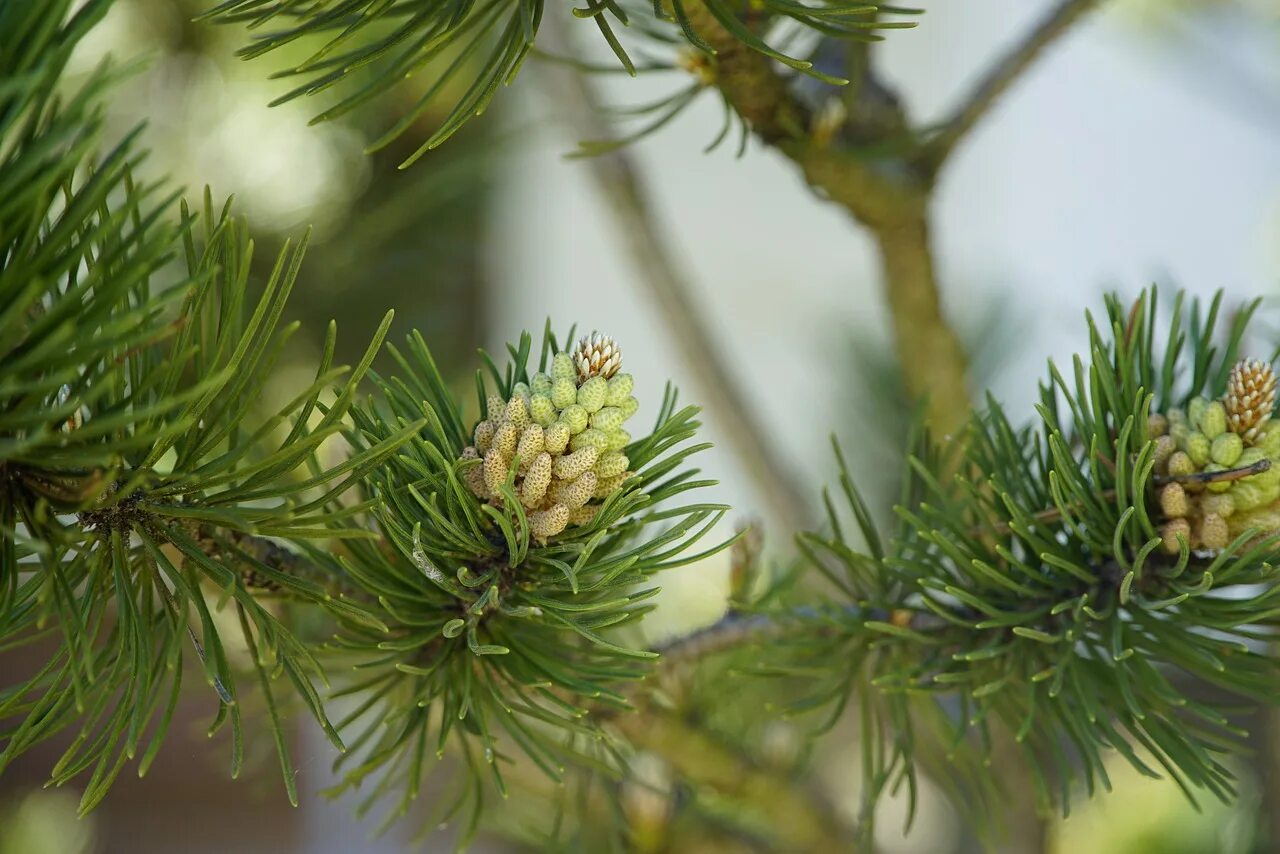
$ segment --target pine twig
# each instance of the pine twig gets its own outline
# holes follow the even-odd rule
[[[1027,36],[989,70],[945,123],[942,130],[924,146],[921,160],[928,174],[935,175],[953,151],[993,107],[995,103],[1032,64],[1054,43],[1071,29],[1072,25],[1098,4],[1098,0],[1061,0],[1033,29]]]
[[[775,520],[788,531],[802,530],[808,522],[809,490],[797,478],[794,467],[779,454],[780,443],[771,439],[741,387],[693,297],[691,282],[672,252],[670,240],[662,235],[638,169],[624,149],[585,159],[589,174],[604,196],[642,285],[647,287],[681,353],[686,369],[695,376],[700,402],[715,421],[715,427],[750,476]],[[543,68],[549,91],[562,92],[565,85],[573,87],[575,97],[556,99],[572,132],[581,140],[606,140],[613,134],[600,117],[603,109],[592,85],[583,73],[546,62]],[[557,19],[543,21],[548,44],[567,53],[568,39]]]
[[[967,382],[967,359],[958,337],[944,315],[933,262],[928,220],[930,183],[914,169],[900,168],[889,158],[846,147],[839,139],[821,140],[812,133],[816,120],[810,108],[791,92],[788,78],[779,73],[771,59],[744,44],[726,30],[702,1],[694,0],[683,5],[689,24],[714,51],[714,83],[759,139],[777,149],[799,167],[808,183],[824,198],[839,205],[871,231],[879,250],[883,279],[883,292],[889,309],[897,355],[907,393],[914,402],[924,402],[926,418],[939,435],[957,435],[972,409]],[[862,118],[855,113],[847,121],[856,126]]]
[[[347,580],[326,572],[302,555],[287,548],[268,538],[236,531],[222,531],[229,543],[249,557],[281,573],[320,584],[328,590],[334,598],[351,598],[355,600],[361,598],[358,589]],[[251,564],[245,564],[242,577],[256,581],[258,573]],[[198,543],[207,548],[213,545],[202,538]],[[267,593],[276,592],[268,585],[260,589]]]
[[[1154,475],[1151,482],[1157,486],[1175,482],[1205,484],[1240,480],[1269,470],[1271,466],[1270,459],[1263,459],[1247,466],[1219,471],[1207,472],[1195,472],[1184,475]],[[1031,518],[1035,521],[1045,523],[1056,521],[1061,518],[1064,510],[1055,506],[1034,513]],[[975,526],[970,530],[975,536],[983,533],[1010,534],[1012,530],[1008,522],[1003,522],[990,526]],[[1109,489],[1100,494],[1109,500],[1115,498],[1117,492],[1113,489]]]
[[[783,851],[853,851],[852,842],[857,832],[840,819],[836,810],[816,791],[806,790],[790,781],[784,785],[775,774],[759,767],[707,733],[669,712],[650,707],[645,714],[618,715],[613,724],[637,749],[650,751],[662,757],[683,778],[741,802],[765,822]]]
[[[1152,478],[1154,484],[1159,485],[1176,482],[1205,484],[1238,480],[1268,471],[1271,467],[1271,460],[1265,458],[1247,466],[1217,471],[1195,472],[1183,475],[1157,475]]]
[[[732,611],[715,623],[656,647],[664,666],[675,666],[750,644],[758,645],[795,633],[805,632],[820,635],[829,630],[814,622],[823,616],[812,608],[797,608],[791,614],[796,620],[779,619],[775,614],[748,614]],[[842,613],[846,618],[890,622],[905,627],[910,624],[913,612],[891,612],[851,605],[844,608]]]

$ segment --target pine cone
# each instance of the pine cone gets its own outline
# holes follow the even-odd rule
[[[608,380],[617,373],[621,365],[621,351],[611,337],[596,332],[589,337],[582,337],[573,355],[573,361],[576,368],[580,385],[596,375]]]
[[[1225,401],[1230,431],[1241,435],[1246,444],[1252,444],[1260,435],[1260,425],[1270,417],[1274,409],[1276,400],[1276,378],[1270,365],[1259,360],[1240,360],[1232,369],[1229,376]]]

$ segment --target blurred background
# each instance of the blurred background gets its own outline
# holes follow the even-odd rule
[[[342,121],[307,127],[316,104],[265,106],[287,86],[268,79],[269,63],[244,63],[233,57],[245,34],[190,22],[205,4],[196,0],[121,0],[84,45],[75,67],[84,74],[106,55],[148,62],[116,92],[109,114],[118,131],[148,121],[152,175],[167,174],[194,194],[209,183],[217,196],[234,193],[256,229],[261,264],[310,224],[316,231],[290,312],[306,324],[280,385],[282,395],[312,370],[327,319],[339,318],[341,358],[356,356],[388,306],[398,311],[393,337],[420,328],[447,374],[466,387],[478,344],[492,351],[551,317],[562,332],[571,323],[613,334],[637,379],[642,421],[654,415],[667,377],[697,403],[699,367],[682,363],[673,321],[654,298],[645,264],[635,264],[588,163],[564,156],[576,148],[575,103],[557,70],[536,60],[485,116],[405,172],[395,168],[426,135],[412,133],[376,156],[361,153],[429,80],[429,75]],[[1275,0],[1111,0],[1068,35],[1019,82],[947,167],[935,204],[935,250],[947,313],[971,344],[974,389],[990,388],[1010,412],[1029,415],[1046,359],[1066,360],[1086,343],[1082,316],[1108,288],[1132,295],[1151,282],[1204,295],[1223,287],[1233,301],[1275,293],[1280,262],[1280,3]],[[813,491],[831,480],[830,431],[841,435],[855,472],[886,505],[901,451],[886,314],[870,240],[842,211],[817,199],[783,158],[753,144],[739,160],[728,147],[702,154],[721,123],[719,107],[708,99],[626,151],[649,194],[663,243],[689,283],[691,305],[712,331],[711,345],[731,365],[779,458]],[[289,810],[268,753],[235,784],[226,779],[225,745],[207,743],[210,703],[188,697],[160,762],[143,781],[127,770],[104,806],[83,822],[74,820],[77,793],[41,790],[51,755],[30,753],[0,779],[0,852],[401,851],[413,828],[397,826],[376,841],[346,802],[324,801],[331,749],[308,725],[295,734],[302,807]],[[1048,851],[1237,852],[1280,850],[1267,834],[1266,768],[1277,761],[1264,750],[1254,766],[1240,769],[1245,790],[1238,806],[1191,809],[1172,784],[1144,780],[1117,764],[1114,794],[1085,804],[1044,830]],[[981,70],[1052,5],[1044,0],[929,1],[919,29],[895,33],[878,49],[882,68],[919,122],[940,119]],[[728,557],[668,573],[659,610],[645,625],[654,643],[712,622],[726,609]],[[744,462],[719,447],[701,460],[740,521],[761,520],[769,554],[784,562],[790,533]],[[944,802],[933,796],[907,839],[887,820],[878,845],[883,852],[963,852],[974,844]],[[857,768],[852,727],[828,735],[811,774],[838,808],[854,809]],[[671,81],[610,75],[596,81],[605,103],[639,103],[671,91]],[[755,745],[785,751],[794,734],[782,728]],[[583,32],[582,47],[608,63],[595,32]],[[494,836],[480,850],[524,850]],[[710,417],[706,437],[736,428]],[[570,37],[590,24],[569,21]]]

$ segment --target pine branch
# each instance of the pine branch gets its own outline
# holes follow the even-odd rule
[[[410,337],[404,349],[388,347],[402,374],[378,380],[383,401],[356,411],[353,443],[376,446],[407,422],[426,421],[403,450],[371,473],[363,487],[382,541],[353,540],[339,559],[315,555],[379,602],[381,625],[344,624],[335,644],[356,659],[364,680],[346,691],[371,698],[339,727],[354,729],[353,744],[369,748],[339,788],[354,787],[372,773],[382,777],[367,806],[396,786],[405,809],[435,769],[422,766],[428,732],[439,753],[449,746],[469,765],[467,773],[450,775],[462,794],[453,808],[475,821],[490,787],[505,793],[504,770],[512,750],[524,755],[556,781],[570,769],[594,768],[616,777],[626,760],[598,728],[604,716],[587,716],[588,707],[630,708],[626,690],[648,672],[653,652],[631,647],[610,630],[643,618],[657,589],[649,583],[655,573],[701,559],[731,544],[731,540],[693,552],[691,548],[716,527],[729,508],[713,503],[684,504],[684,494],[715,482],[696,480],[684,461],[708,445],[688,443],[699,427],[694,407],[676,408],[676,393],[668,387],[652,434],[634,439],[621,426],[638,408],[635,377],[619,372],[618,351],[611,341],[586,341],[572,352],[548,328],[539,351],[528,334],[510,346],[505,370],[486,354],[476,382],[481,421],[469,426],[420,335]]]
[[[742,803],[753,817],[760,817],[780,851],[851,851],[850,843],[857,833],[839,818],[835,809],[817,791],[810,791],[790,780],[780,781],[776,775],[758,767],[708,734],[669,712],[648,705],[640,714],[617,716],[613,725],[637,749],[650,751],[662,757],[680,777]]]
[[[1280,586],[1274,562],[1280,550],[1280,480],[1274,467],[1280,439],[1265,420],[1274,405],[1274,378],[1264,363],[1237,362],[1239,344],[1254,307],[1248,306],[1219,334],[1220,295],[1208,307],[1176,299],[1167,328],[1158,329],[1155,293],[1147,292],[1132,307],[1109,297],[1104,324],[1090,323],[1090,359],[1076,359],[1073,384],[1053,367],[1041,391],[1038,423],[1015,428],[994,401],[972,421],[963,439],[964,464],[948,473],[936,448],[926,445],[913,458],[892,536],[877,531],[841,460],[840,483],[867,549],[860,553],[848,545],[838,514],[831,510],[832,537],[805,535],[799,541],[806,558],[855,604],[884,608],[896,617],[888,621],[857,620],[821,647],[802,635],[780,635],[770,649],[792,647],[807,667],[821,667],[824,658],[840,662],[815,694],[845,699],[868,683],[889,700],[952,694],[964,707],[951,726],[958,741],[970,735],[988,756],[1000,732],[1012,732],[1042,800],[1068,799],[1077,772],[1090,789],[1104,779],[1103,757],[1115,749],[1146,774],[1156,762],[1194,799],[1198,789],[1229,800],[1236,789],[1230,772],[1213,754],[1234,748],[1242,735],[1220,708],[1194,702],[1169,676],[1180,672],[1254,703],[1272,704],[1278,660],[1258,644],[1274,639]],[[1242,365],[1237,383],[1259,390],[1258,399],[1226,396],[1227,380]],[[1228,412],[1241,432],[1263,423],[1248,446],[1227,426]],[[910,731],[900,741],[898,761],[911,762]],[[859,680],[848,677],[849,660],[866,669]],[[1205,487],[1187,499],[1183,487]],[[905,705],[894,719],[908,721]]]
[[[430,110],[437,110],[460,90],[462,94],[444,108],[440,126],[401,165],[407,167],[430,150],[442,144],[468,120],[483,113],[498,90],[517,76],[544,22],[545,0],[492,0],[479,4],[453,0],[426,4],[412,0],[317,0],[302,6],[289,0],[223,0],[201,16],[207,20],[248,26],[253,40],[238,53],[247,60],[310,41],[312,52],[299,54],[274,76],[294,79],[298,85],[272,103],[331,92],[335,88],[345,93],[312,120],[316,122],[335,119],[400,86],[425,67],[435,77],[406,115],[369,147],[370,152],[385,148]],[[877,2],[811,6],[786,0],[760,0],[760,14],[780,21],[785,19],[829,37],[857,40],[878,39],[877,31],[915,26],[911,21],[882,22],[876,17]],[[618,24],[661,44],[672,40],[661,28],[671,20],[659,4],[631,8],[614,0],[589,0],[585,8],[573,9],[573,16],[592,22],[616,56],[620,69],[634,75],[638,69],[613,28]],[[736,36],[752,50],[829,83],[836,79],[813,70],[811,62],[781,53],[744,28],[735,28]],[[737,14],[724,0],[712,0],[719,15]]]
[[[869,620],[873,621],[901,623],[902,627],[919,630],[924,622],[919,615],[904,611],[896,615],[884,609],[849,605],[830,611],[822,611],[809,607],[798,607],[784,611],[746,612],[732,611],[713,624],[654,648],[662,657],[659,663],[665,668],[676,668],[722,653],[768,643],[791,636],[818,638],[830,635],[850,625]]]
[[[913,173],[834,140],[826,141],[810,133],[816,119],[808,108],[789,91],[788,80],[779,74],[771,60],[730,34],[702,0],[695,0],[683,6],[691,26],[714,52],[714,82],[761,140],[773,146],[796,163],[811,186],[823,197],[842,206],[860,223],[871,229],[881,254],[884,294],[889,306],[898,358],[909,397],[925,406],[929,423],[943,435],[954,433],[964,424],[971,407],[967,382],[967,359],[957,336],[944,317],[932,259],[927,218],[930,184]]]
[[[624,147],[584,159],[589,173],[607,201],[621,238],[632,259],[632,269],[649,291],[676,346],[681,350],[683,366],[695,377],[699,396],[739,464],[747,471],[772,516],[784,530],[800,530],[807,522],[807,509],[811,503],[793,465],[783,458],[781,443],[772,438],[747,396],[694,297],[692,282],[676,258],[672,241],[662,233],[637,166]],[[609,141],[613,131],[600,118],[603,108],[587,75],[546,63],[543,68],[549,92],[561,93],[569,85],[576,97],[556,99],[569,126],[580,140]],[[567,49],[568,35],[555,19],[547,22],[550,49]]]
[[[935,175],[953,152],[994,107],[999,98],[1058,40],[1067,34],[1076,22],[1098,5],[1099,0],[1062,0],[1010,51],[985,74],[939,131],[922,149],[920,162],[930,175]]]

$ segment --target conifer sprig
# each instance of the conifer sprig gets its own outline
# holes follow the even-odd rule
[[[55,645],[47,662],[30,672],[11,670],[0,691],[0,771],[32,747],[69,730],[69,743],[51,771],[55,785],[87,775],[80,809],[92,809],[131,758],[145,774],[175,713],[185,659],[196,658],[210,684],[206,697],[219,708],[212,729],[231,724],[234,774],[243,758],[240,674],[255,670],[281,756],[289,798],[296,800],[275,694],[283,681],[339,743],[313,684],[323,678],[314,655],[251,588],[264,583],[354,621],[377,621],[315,580],[293,578],[255,556],[249,537],[309,538],[366,535],[341,525],[357,509],[334,512],[333,501],[412,434],[414,424],[334,465],[321,465],[316,451],[346,425],[345,415],[386,329],[386,322],[353,372],[332,366],[334,329],[313,383],[265,421],[254,410],[293,327],[279,322],[301,263],[303,246],[284,248],[256,299],[250,270],[253,248],[246,225],[206,196],[195,216],[156,186],[136,183],[131,173],[142,157],[133,134],[101,156],[100,99],[112,75],[100,70],[75,94],[61,99],[57,89],[68,55],[109,4],[91,1],[71,13],[66,1],[51,8],[9,3],[0,9],[0,211],[0,578],[0,650],[7,654],[47,639]],[[233,644],[249,650],[238,667]],[[237,619],[228,630],[219,611]]]
[[[205,12],[204,19],[231,24],[245,24],[253,32],[252,41],[239,52],[247,60],[301,46],[302,58],[272,75],[298,83],[272,103],[277,104],[305,96],[333,94],[332,103],[312,119],[312,124],[335,119],[402,86],[407,77],[422,75],[431,81],[401,118],[367,148],[372,152],[385,148],[426,118],[436,127],[401,167],[406,167],[456,133],[468,120],[485,112],[499,88],[512,83],[533,48],[545,9],[543,0],[509,0],[426,2],[420,0],[329,0],[299,4],[286,0],[225,0]],[[914,26],[912,20],[884,19],[880,13],[913,14],[917,11],[874,2],[834,0],[807,4],[791,0],[761,0],[749,7],[725,0],[676,0],[635,5],[617,0],[588,0],[584,8],[572,9],[573,16],[593,22],[625,71],[634,76],[638,70],[615,27],[622,26],[642,53],[647,42],[669,43],[673,37],[706,54],[713,52],[690,26],[683,2],[705,2],[711,13],[737,40],[797,71],[837,85],[848,82],[815,69],[813,62],[770,46],[802,32],[815,36],[861,40],[880,40],[879,31]]]
[[[622,765],[625,748],[600,727],[599,712],[631,709],[625,687],[643,677],[656,654],[644,649],[627,629],[650,610],[656,573],[693,562],[729,545],[725,541],[696,552],[692,549],[728,511],[722,504],[679,503],[685,494],[711,483],[683,465],[706,444],[690,444],[698,426],[695,407],[677,409],[675,392],[668,388],[653,431],[625,448],[636,474],[604,499],[590,520],[540,541],[514,488],[514,464],[497,504],[481,502],[466,484],[466,468],[480,464],[461,455],[472,434],[420,336],[412,335],[403,349],[389,348],[401,372],[378,382],[384,401],[356,411],[357,444],[376,447],[410,423],[427,425],[368,478],[365,489],[383,543],[356,541],[337,564],[353,585],[377,600],[387,631],[349,621],[337,645],[356,658],[360,677],[340,691],[366,698],[338,727],[352,730],[352,751],[338,762],[348,772],[345,787],[379,775],[362,808],[371,809],[395,786],[401,794],[388,819],[404,814],[448,749],[464,766],[455,798],[443,799],[430,825],[461,814],[464,838],[474,829],[489,785],[505,794],[504,769],[519,752],[556,782],[583,766],[612,774]],[[531,383],[532,338],[525,334],[502,370],[486,355],[489,377],[477,373],[478,404],[482,412],[494,393],[507,400]],[[563,348],[548,329],[541,348],[539,371]]]
[[[840,487],[864,545],[855,547],[829,497],[829,535],[804,534],[798,542],[811,563],[847,598],[848,605],[789,617],[825,626],[821,645],[813,632],[784,632],[784,643],[809,664],[840,662],[810,699],[813,705],[857,703],[861,707],[868,808],[881,793],[904,785],[914,795],[915,760],[923,738],[950,745],[951,754],[979,758],[1010,742],[1021,755],[1044,803],[1067,803],[1080,783],[1090,793],[1110,786],[1105,758],[1118,753],[1145,775],[1171,777],[1194,803],[1200,791],[1228,800],[1237,792],[1230,756],[1242,749],[1243,732],[1233,709],[1199,699],[1194,685],[1207,682],[1222,696],[1273,705],[1278,661],[1272,650],[1280,598],[1280,531],[1251,527],[1220,549],[1192,549],[1184,537],[1171,555],[1165,548],[1153,476],[1157,443],[1150,416],[1223,395],[1255,303],[1242,308],[1220,333],[1221,293],[1206,306],[1178,295],[1166,324],[1161,324],[1154,288],[1130,306],[1109,297],[1103,324],[1089,318],[1089,360],[1077,357],[1066,375],[1051,363],[1034,424],[1014,426],[994,399],[971,423],[959,446],[919,443],[891,533],[877,530],[839,455]],[[983,796],[990,774],[976,773],[952,788],[963,800]]]

